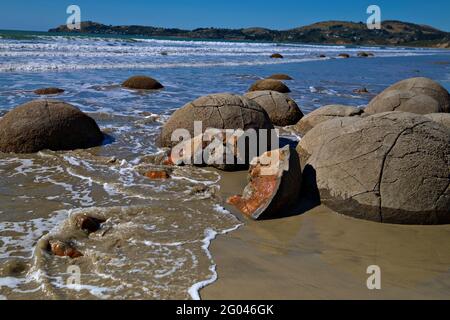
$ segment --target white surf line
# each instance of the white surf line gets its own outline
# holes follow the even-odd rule
[[[218,280],[218,274],[216,269],[216,265],[211,254],[209,250],[211,243],[218,235],[224,235],[234,231],[244,225],[241,223],[236,226],[232,228],[225,230],[221,232],[217,232],[211,229],[206,229],[205,231],[206,237],[203,241],[202,249],[204,250],[212,264],[209,269],[212,274],[210,278],[206,280],[196,283],[189,288],[188,292],[193,300],[201,300],[200,291],[202,289]]]

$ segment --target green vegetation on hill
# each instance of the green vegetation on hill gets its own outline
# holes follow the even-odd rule
[[[213,28],[200,28],[192,30],[185,30],[173,28],[163,28],[132,25],[128,26],[119,26],[105,25],[93,22],[83,22],[80,30],[69,30],[65,24],[55,29],[50,29],[49,32],[55,32],[93,34],[126,35],[131,35],[153,37],[169,37],[195,39],[235,40],[311,43],[324,44],[382,45],[414,46],[442,48],[450,48],[450,33],[439,30],[429,26],[397,21],[383,21],[381,30],[369,30],[365,23],[359,22],[327,21],[293,29],[280,31],[261,28],[229,29]]]

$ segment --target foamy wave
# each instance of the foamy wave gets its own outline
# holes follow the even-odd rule
[[[285,59],[281,61],[253,61],[231,62],[189,63],[128,63],[115,64],[117,63],[99,64],[46,64],[36,63],[20,64],[0,65],[0,72],[27,72],[50,71],[84,70],[91,69],[91,70],[104,69],[147,69],[176,68],[174,67],[183,68],[201,68],[225,66],[229,67],[244,66],[253,66],[278,64],[297,63],[320,60],[318,59]]]

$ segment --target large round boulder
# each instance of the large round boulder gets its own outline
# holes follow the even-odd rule
[[[338,118],[319,124],[304,136],[297,149],[304,172],[305,187],[317,189],[323,203],[337,212],[354,217],[378,222],[400,224],[445,224],[450,222],[450,132],[443,126],[423,116],[404,112],[389,112],[361,118]]]
[[[446,127],[450,130],[450,114],[448,113],[431,113],[433,114],[428,114],[424,116]]]
[[[11,153],[34,153],[44,149],[48,149],[56,151],[61,150],[70,150],[94,147],[102,144],[104,137],[95,121],[75,107],[69,104],[60,101],[50,100],[35,100],[15,108],[0,119],[0,152]]]
[[[133,76],[128,79],[124,82],[123,82],[122,86],[126,88],[140,90],[156,90],[161,89],[164,87],[161,83],[154,79],[150,77],[144,76]]]
[[[268,114],[273,124],[277,126],[287,126],[296,124],[303,116],[303,114],[298,106],[295,101],[286,95],[275,91],[257,91],[253,92],[250,92],[245,95],[247,98],[259,104]]]
[[[177,110],[163,126],[160,138],[160,144],[164,147],[172,147],[179,143],[172,141],[172,135],[176,129],[184,129],[188,130],[192,138],[198,136],[198,132],[194,132],[194,122],[201,122],[203,134],[208,128],[221,129],[241,129],[245,131],[251,129],[272,129],[273,126],[267,113],[259,104],[242,96],[223,93],[225,94],[215,94],[201,97],[189,103]]]
[[[363,110],[356,107],[340,105],[329,105],[320,108],[310,113],[304,117],[295,125],[293,129],[301,135],[305,135],[309,131],[317,125],[323,122],[336,118],[359,116],[363,113]]]
[[[255,82],[249,89],[248,91],[250,92],[257,91],[276,91],[282,93],[288,93],[292,91],[282,82],[278,80],[270,79],[263,79],[265,80],[260,80]]]
[[[371,114],[381,113],[391,111],[399,111],[410,112],[419,114],[438,113],[443,112],[447,113],[450,112],[450,96],[447,90],[438,83],[428,78],[419,77],[404,80],[397,83],[388,88],[374,98],[369,104],[365,110],[366,113]]]

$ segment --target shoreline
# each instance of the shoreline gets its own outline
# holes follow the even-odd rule
[[[334,299],[448,299],[450,291],[450,262],[449,249],[450,226],[410,226],[381,224],[355,219],[340,215],[322,205],[295,216],[275,220],[255,221],[243,220],[237,212],[228,206],[224,206],[245,223],[237,230],[222,236],[218,236],[209,249],[217,266],[218,280],[200,291],[201,298],[205,300],[246,300],[255,299],[260,300],[283,299],[287,300]],[[225,198],[246,184],[246,172],[224,174],[221,183],[221,195]],[[382,273],[382,289],[370,291],[367,287],[367,268],[372,265],[379,265]]]

